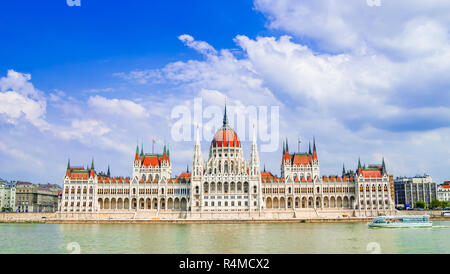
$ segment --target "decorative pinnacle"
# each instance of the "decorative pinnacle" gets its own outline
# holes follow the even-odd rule
[[[229,125],[228,124],[227,112],[226,107],[226,96],[225,99],[225,106],[224,111],[223,126]]]

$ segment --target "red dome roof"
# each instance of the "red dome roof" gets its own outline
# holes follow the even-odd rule
[[[224,126],[218,130],[214,137],[212,141],[212,146],[215,147],[240,147],[240,141],[237,134],[234,130],[227,126]]]

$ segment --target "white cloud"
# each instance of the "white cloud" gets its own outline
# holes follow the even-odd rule
[[[98,137],[110,132],[110,128],[104,125],[101,121],[93,120],[82,120],[76,119],[71,121],[71,128],[62,128],[58,131],[58,135],[65,139],[77,139],[82,140],[87,137]]]
[[[203,54],[208,55],[215,55],[218,53],[217,52],[211,45],[204,41],[196,41],[192,36],[187,34],[183,34],[178,37],[180,41],[181,41],[186,45],[191,48]]]
[[[444,151],[450,149],[443,139],[432,144],[415,147],[414,140],[424,139],[422,133],[433,131],[436,135],[445,134],[450,123],[449,99],[440,88],[433,89],[434,82],[448,83],[444,75],[449,73],[450,62],[437,60],[449,54],[447,38],[440,39],[440,52],[432,48],[442,30],[433,22],[425,24],[416,23],[428,30],[403,30],[405,34],[397,39],[404,41],[421,33],[427,34],[419,44],[415,47],[407,48],[409,42],[404,45],[387,37],[383,40],[385,53],[373,48],[364,52],[349,52],[338,54],[318,52],[293,40],[290,36],[249,38],[243,35],[236,36],[235,41],[243,50],[244,58],[238,59],[228,50],[222,49],[217,55],[209,54],[205,60],[194,60],[170,63],[158,70],[141,71],[141,75],[158,75],[158,80],[173,84],[173,89],[190,97],[201,96],[206,104],[223,105],[223,94],[235,105],[280,105],[280,136],[289,136],[291,142],[301,136],[303,141],[302,146],[304,150],[309,139],[315,134],[320,150],[321,163],[325,174],[333,170],[340,170],[342,161],[350,168],[354,168],[358,156],[374,162],[379,161],[380,155],[384,155],[391,171],[403,174],[420,172],[425,168],[413,160],[439,147],[447,147]],[[272,166],[279,166],[279,155],[275,153],[262,154],[262,161]],[[442,96],[439,102],[422,100],[426,97]],[[442,168],[427,167],[442,176]],[[435,156],[445,162],[445,154],[440,153]],[[401,55],[393,51],[401,52],[403,45],[406,49]],[[296,151],[297,144],[293,143],[290,148]],[[405,154],[408,159],[401,159]]]
[[[90,107],[91,107],[93,111],[103,113],[112,114],[124,117],[129,117],[144,118],[149,116],[147,110],[141,105],[129,100],[121,99],[108,99],[104,97],[96,95],[96,96],[88,98],[88,103]]]
[[[450,2],[446,0],[432,0],[428,1],[416,0],[381,1],[381,6],[377,7],[368,5],[366,0],[349,0],[345,1],[329,0],[314,1],[300,0],[255,0],[255,8],[267,16],[270,28],[283,30],[299,37],[308,37],[317,41],[322,48],[335,52],[342,50],[364,51],[368,48],[382,47],[386,38],[392,39],[409,33],[403,32],[411,22],[420,18],[426,22],[433,21],[433,24],[438,25],[444,28],[450,24],[450,16],[448,12],[450,8]],[[413,36],[406,39],[414,38]]]
[[[46,106],[45,99],[41,98],[40,94],[29,81],[32,77],[30,75],[17,72],[13,70],[9,70],[6,77],[0,78],[0,115],[4,115],[6,122],[13,124],[17,124],[22,117],[33,125],[42,130],[48,129],[49,125],[45,120]]]

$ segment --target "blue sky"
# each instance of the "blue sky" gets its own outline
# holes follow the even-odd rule
[[[239,1],[119,1],[81,0],[81,6],[68,7],[65,0],[41,1],[3,1],[0,5],[0,129],[0,177],[10,180],[61,183],[68,157],[75,164],[88,164],[94,156],[97,169],[105,169],[110,163],[113,175],[130,176],[133,154],[137,139],[149,152],[152,136],[158,139],[157,149],[161,149],[164,140],[170,144],[174,175],[182,171],[191,162],[193,142],[175,142],[171,136],[171,111],[178,105],[192,106],[193,98],[203,98],[204,104],[222,106],[225,95],[232,106],[276,106],[280,108],[279,146],[276,151],[261,152],[261,165],[279,175],[281,140],[288,136],[291,149],[296,150],[298,137],[303,140],[302,147],[315,136],[323,175],[339,174],[343,164],[354,169],[359,156],[366,163],[378,163],[385,156],[389,172],[400,176],[430,173],[437,183],[449,179],[450,153],[450,41],[449,37],[450,5],[447,1],[381,1],[373,7],[366,0],[278,1],[267,0]],[[205,159],[210,142],[204,140],[202,145]]]

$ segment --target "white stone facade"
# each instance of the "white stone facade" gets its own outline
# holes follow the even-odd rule
[[[187,171],[173,178],[169,149],[165,146],[162,154],[144,154],[143,149],[136,148],[135,160],[133,161],[131,178],[115,177],[102,173],[96,174],[93,163],[90,168],[72,168],[69,163],[65,177],[60,212],[153,212],[155,217],[161,213],[173,213],[175,217],[213,218],[219,214],[232,218],[239,215],[254,216],[269,216],[273,218],[291,216],[299,216],[304,212],[340,212],[350,212],[354,216],[371,216],[394,213],[394,203],[391,198],[388,175],[384,164],[362,167],[360,163],[356,172],[342,170],[342,176],[321,176],[315,141],[307,153],[289,153],[287,141],[283,146],[280,178],[261,169],[256,140],[254,132],[248,161],[245,159],[239,138],[234,130],[230,128],[225,114],[223,125],[217,132],[210,146],[208,159],[204,162],[197,131],[193,155],[192,172]]]

